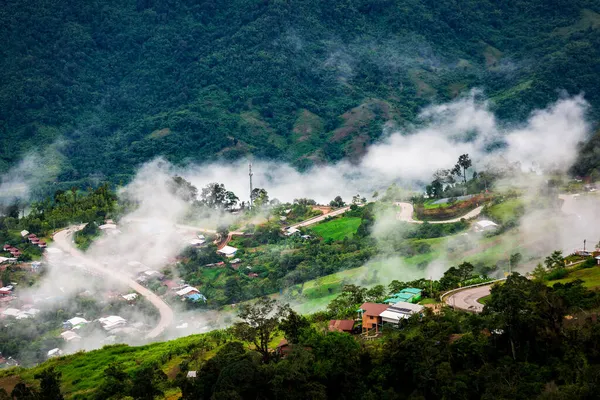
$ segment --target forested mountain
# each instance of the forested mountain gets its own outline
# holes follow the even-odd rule
[[[572,95],[584,92],[597,118],[600,105],[600,3],[592,0],[407,0],[339,0],[332,2],[309,0],[213,0],[209,1],[103,0],[4,0],[0,12],[0,172],[5,171],[31,149],[43,149],[54,142],[60,169],[59,181],[82,183],[90,174],[115,181],[126,180],[138,164],[160,154],[175,162],[238,158],[247,154],[290,161],[301,168],[315,163],[360,157],[367,145],[381,137],[385,123],[397,125],[412,121],[420,108],[432,102],[444,102],[475,86],[483,89],[502,119],[518,119],[558,98],[561,89]],[[584,172],[598,164],[594,155],[580,169]]]

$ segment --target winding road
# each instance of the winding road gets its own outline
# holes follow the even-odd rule
[[[493,284],[475,287],[458,291],[444,298],[445,303],[456,309],[475,312],[479,312],[483,311],[484,305],[478,302],[479,299],[489,295]]]
[[[54,244],[66,253],[70,255],[94,272],[98,273],[118,282],[125,284],[149,301],[160,312],[160,319],[156,327],[147,334],[146,338],[152,339],[161,335],[173,322],[173,312],[169,305],[164,302],[160,297],[150,290],[131,279],[127,276],[116,271],[105,267],[99,263],[89,258],[82,252],[74,247],[72,236],[74,232],[83,229],[84,225],[79,225],[62,230],[54,234]]]
[[[396,218],[401,221],[418,224],[423,224],[425,221],[415,220],[413,218],[414,208],[411,203],[401,202],[397,202],[393,203],[401,208],[400,212],[397,213]],[[452,219],[439,221],[428,221],[428,223],[433,224],[441,224],[458,222],[462,219],[471,219],[476,217],[480,214],[483,209],[483,206],[479,206],[466,214],[460,217]]]

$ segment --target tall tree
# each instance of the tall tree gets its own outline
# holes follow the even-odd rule
[[[259,208],[269,203],[269,198],[268,194],[266,190],[261,188],[254,188],[251,193],[251,197],[252,203],[255,207]]]
[[[257,351],[262,355],[264,362],[268,362],[270,357],[269,344],[274,336],[281,319],[286,317],[289,313],[289,306],[279,304],[273,299],[266,297],[262,297],[253,304],[245,304],[241,305],[238,315],[242,320],[234,325],[234,334],[240,339],[252,343]]]
[[[465,186],[467,182],[467,177],[466,170],[472,166],[472,162],[468,154],[463,154],[461,155],[460,155],[458,160],[453,170],[452,170],[454,174],[458,176],[462,176]]]

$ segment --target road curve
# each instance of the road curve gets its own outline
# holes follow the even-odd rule
[[[396,217],[397,219],[405,222],[419,224],[423,224],[425,221],[415,220],[413,218],[414,208],[411,203],[401,202],[397,202],[393,203],[401,208],[400,212],[397,213]],[[477,217],[481,212],[483,210],[483,206],[479,206],[466,214],[460,217],[452,219],[439,221],[428,221],[428,223],[433,224],[439,224],[459,222],[462,219],[469,219]]]
[[[458,291],[447,297],[444,300],[448,305],[454,308],[477,313],[483,311],[484,305],[478,302],[479,299],[489,295],[493,284],[492,284],[470,288]]]
[[[126,276],[116,271],[106,268],[99,263],[89,258],[82,252],[75,248],[72,244],[72,234],[77,231],[83,229],[84,225],[77,226],[62,230],[54,234],[54,244],[92,270],[110,278],[114,280],[125,284],[145,298],[157,308],[160,314],[160,319],[156,327],[149,332],[145,337],[152,339],[161,335],[173,322],[173,310],[158,296],[155,293]]]
[[[292,228],[296,228],[309,226],[325,220],[326,218],[336,216],[344,213],[350,209],[350,206],[346,206],[326,214],[309,219],[290,226],[288,229]]]

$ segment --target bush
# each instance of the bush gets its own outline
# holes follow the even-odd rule
[[[567,276],[569,272],[567,269],[563,268],[558,268],[556,269],[551,271],[547,276],[547,280],[558,280],[563,278]]]

